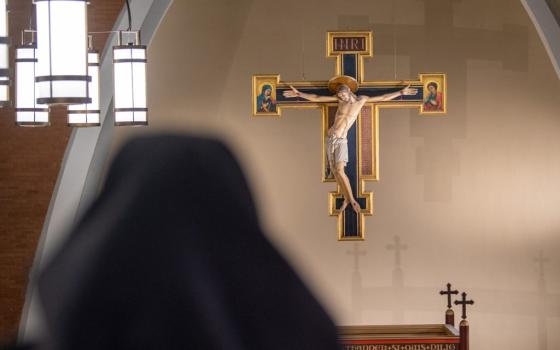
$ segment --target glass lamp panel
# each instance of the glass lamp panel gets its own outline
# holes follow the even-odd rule
[[[125,112],[115,112],[115,122],[118,123],[130,123],[134,122],[134,113],[132,112],[127,112],[129,111]]]
[[[44,111],[38,111],[40,112],[35,112],[35,122],[42,124],[48,124],[49,122],[49,113]],[[45,108],[48,108],[46,107],[48,106],[44,105]]]
[[[16,108],[35,108],[35,62],[20,62],[16,61],[16,104]],[[32,53],[35,49],[28,49],[18,48],[16,51],[16,60],[23,58],[26,59],[32,59]],[[31,52],[31,55],[28,53]]]
[[[144,123],[144,125],[147,121],[147,112],[141,111],[137,111],[135,112],[134,113],[134,121],[138,123]]]
[[[91,66],[89,73],[92,79],[89,85],[89,90],[90,96],[92,100],[90,104],[87,105],[88,110],[100,110],[99,88],[100,90],[99,83],[99,66]]]
[[[133,95],[134,99],[133,103],[135,108],[147,108],[146,89],[146,63],[132,62],[133,78]]]
[[[16,57],[18,59],[35,59],[36,57],[36,50],[34,47],[30,46],[28,47],[21,47],[17,48]]]
[[[16,83],[16,108],[34,108],[35,104],[35,93],[34,89],[35,85],[34,62],[17,62],[16,65],[17,74]]]
[[[87,82],[83,81],[66,81],[56,81],[52,82],[52,97],[57,98],[63,98],[67,97],[74,98],[78,98],[83,96],[87,97]]]
[[[33,46],[16,48],[16,122],[18,125],[37,126],[43,126],[48,125],[49,120],[48,105],[40,105],[36,103],[37,85],[35,81],[37,68],[37,63],[35,57],[36,50]]]
[[[146,73],[146,51],[145,47],[137,46],[114,47],[114,70],[115,104],[115,123],[120,124],[143,125],[147,124],[147,120]]]
[[[120,62],[114,64],[115,102],[115,108],[121,109],[122,108],[133,108],[133,99],[132,92],[133,94],[132,83],[132,67],[131,63],[127,62]]]
[[[45,1],[40,1],[35,4],[36,8],[37,39],[38,48],[37,53],[37,59],[42,63],[38,65],[38,69],[37,76],[46,76],[50,75],[50,50],[49,17],[49,2]],[[43,88],[41,85],[40,90],[42,95]]]
[[[126,48],[120,47],[114,49],[114,57],[113,55],[114,60],[131,59],[131,50],[130,48]]]
[[[8,41],[9,43],[8,32],[7,13],[6,0],[0,0],[0,107],[6,105],[9,100],[9,80],[10,82],[9,73],[9,48]]]
[[[0,80],[0,102],[7,102],[9,99],[9,84],[8,86],[9,81],[8,78],[4,77],[1,77]]]
[[[9,68],[9,55],[8,57],[9,48],[7,44],[4,44],[0,43],[0,69],[5,69]]]
[[[77,113],[76,111],[70,112],[69,110],[68,118],[68,122],[69,126],[99,126],[100,122],[99,113],[89,113],[91,112],[83,113]]]
[[[51,7],[50,32],[51,40],[51,55],[52,75],[87,75],[87,44],[86,3],[81,1],[51,1]]]
[[[88,65],[95,64],[99,64],[99,55],[98,53],[94,51],[95,52],[89,52],[88,55]]]
[[[0,0],[0,37],[8,37],[7,12],[7,4],[6,0]]]
[[[140,59],[145,60],[146,58],[146,50],[142,48],[136,48],[131,50],[131,58],[134,59]]]
[[[87,4],[85,0],[43,0],[36,3],[38,38],[39,78],[39,98],[44,99],[50,103],[72,104],[87,100],[87,81],[85,81],[87,74]],[[48,79],[44,83],[41,79]]]
[[[99,68],[98,64],[99,60],[99,54],[96,52],[90,52],[88,55],[88,75],[92,78],[88,88],[90,97],[93,100],[88,104],[72,105],[68,106],[68,124],[71,126],[98,126],[100,123],[100,115],[99,111],[100,107],[99,94]]]

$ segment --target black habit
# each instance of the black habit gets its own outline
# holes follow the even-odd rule
[[[45,311],[49,337],[40,348],[62,350],[140,349],[323,350],[338,350],[335,325],[289,265],[263,235],[247,183],[237,162],[225,146],[218,141],[178,135],[160,135],[137,138],[125,145],[113,162],[100,195],[75,228],[61,250],[48,265],[39,278],[39,292]]]

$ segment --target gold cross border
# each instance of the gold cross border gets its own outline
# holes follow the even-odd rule
[[[324,103],[317,103],[305,101],[296,101],[290,102],[282,101],[277,103],[276,107],[277,111],[267,113],[257,112],[256,100],[258,95],[260,94],[259,87],[266,83],[270,84],[273,89],[272,96],[277,97],[276,89],[289,89],[290,85],[297,89],[312,88],[328,88],[328,81],[290,81],[282,82],[280,79],[280,74],[257,74],[252,76],[252,92],[251,97],[252,113],[253,117],[270,116],[277,117],[281,117],[283,108],[297,108],[320,109]],[[396,108],[411,108],[418,107],[420,110],[420,115],[443,115],[447,113],[447,77],[445,73],[421,73],[418,80],[378,81],[363,81],[359,83],[359,88],[388,87],[405,87],[409,85],[414,88],[423,89],[422,97],[426,95],[428,82],[437,81],[443,96],[443,109],[440,111],[424,111],[422,100],[410,101],[395,100],[375,103],[390,108],[398,101],[399,106]]]
[[[373,33],[370,31],[336,32],[330,31],[332,32],[327,32],[326,55],[328,57],[334,57],[336,60],[336,66],[335,75],[342,75],[344,70],[343,67],[343,62],[342,58],[344,54],[357,54],[357,65],[356,70],[357,76],[355,77],[360,86],[364,81],[365,77],[364,72],[364,64],[363,62],[364,58],[369,58],[373,57]],[[364,39],[365,43],[365,50],[359,51],[346,50],[342,51],[335,51],[333,42],[335,38],[350,38],[352,37],[360,37]]]

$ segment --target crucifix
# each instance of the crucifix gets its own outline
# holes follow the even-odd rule
[[[328,194],[328,215],[337,217],[338,240],[363,240],[365,236],[365,216],[373,215],[373,193],[365,190],[365,181],[379,181],[379,167],[378,122],[381,108],[419,108],[422,115],[441,115],[446,113],[446,75],[441,73],[420,74],[419,80],[393,81],[366,81],[364,75],[364,59],[373,56],[373,37],[370,31],[364,32],[327,32],[327,57],[336,58],[335,78],[324,81],[307,81],[281,82],[279,74],[253,75],[253,113],[254,117],[267,116],[280,117],[284,108],[313,108],[320,109],[322,113],[322,122],[321,144],[323,145],[321,174],[323,182],[337,182],[336,190]],[[343,98],[339,96],[342,85],[346,86],[348,94],[361,99],[363,103],[355,119],[346,118],[347,126],[342,133],[336,132],[342,109]],[[344,174],[347,180],[342,181],[337,168],[333,169],[338,161],[345,163]],[[345,149],[342,157],[330,151],[336,147]],[[338,139],[336,146],[332,139],[333,133]]]
[[[451,284],[447,282],[447,289],[444,291],[439,291],[440,295],[447,295],[447,304],[448,310],[446,311],[446,315],[445,319],[447,324],[454,326],[455,325],[454,318],[454,313],[452,309],[451,310],[452,305],[451,296],[459,294],[459,290],[452,290],[451,288]]]

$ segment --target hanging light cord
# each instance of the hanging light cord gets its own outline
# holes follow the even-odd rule
[[[394,62],[393,61],[394,67],[394,80],[397,80],[397,43],[396,22],[396,14],[395,16],[396,8],[396,1],[392,1],[392,14],[393,44],[393,50],[394,50],[393,54],[393,58]]]
[[[34,31],[35,15],[35,8],[36,7],[32,6],[32,10],[29,17],[29,26],[27,30],[23,29],[21,36],[21,45],[26,45],[25,38],[25,33],[31,33],[31,40],[28,44],[33,44],[35,40],[34,37]]]
[[[306,81],[305,74],[305,23],[302,19],[302,38],[301,42],[302,46],[302,80]]]
[[[29,17],[29,30],[33,30],[34,29],[33,26],[34,21],[35,23],[34,18],[34,7],[33,5],[32,10]]]
[[[128,31],[131,31],[132,18],[131,17],[131,12],[129,0],[126,0],[127,11],[128,15]]]

